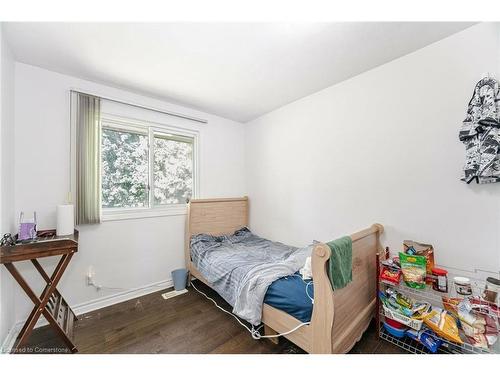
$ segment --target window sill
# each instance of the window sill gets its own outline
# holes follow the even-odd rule
[[[102,222],[113,221],[126,220],[147,218],[168,216],[172,216],[187,215],[187,204],[179,204],[177,205],[172,205],[168,207],[157,208],[131,209],[111,209],[103,210],[102,215]]]

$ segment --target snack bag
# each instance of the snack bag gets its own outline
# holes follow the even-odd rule
[[[448,314],[446,310],[441,310],[443,309],[433,307],[429,314],[424,316],[424,323],[432,329],[436,333],[440,336],[451,341],[460,344],[464,344],[459,335],[458,327],[455,320],[452,316]]]
[[[428,244],[419,243],[411,240],[404,240],[403,245],[404,253],[410,255],[415,255],[424,256],[426,259],[426,272],[427,276],[426,281],[427,284],[431,285],[433,281],[432,274],[432,270],[435,266],[434,255],[434,250],[432,245]]]
[[[385,306],[406,316],[415,319],[422,320],[424,315],[430,311],[431,307],[430,303],[415,301],[411,298],[391,288],[387,288],[386,291],[387,295],[381,292],[383,295],[381,298]]]
[[[442,341],[434,336],[434,333],[430,330],[425,330],[417,331],[413,329],[410,329],[405,332],[405,335],[419,342],[433,353],[437,352],[442,343]]]
[[[483,349],[488,349],[488,345],[489,343],[486,336],[483,334],[480,333],[469,336],[466,336],[472,346]]]
[[[472,346],[484,349],[487,349],[490,341],[486,334],[488,330],[487,322],[487,318],[494,319],[487,314],[484,314],[474,310],[469,299],[465,299],[458,304],[458,314],[464,334]]]
[[[395,285],[395,286],[399,285],[401,275],[401,271],[400,269],[392,268],[394,267],[383,266],[380,273],[380,279],[386,283],[391,285]]]
[[[418,289],[425,289],[426,285],[426,259],[424,256],[412,255],[408,255],[403,253],[399,253],[399,257],[404,281],[408,287]]]
[[[443,296],[442,299],[443,307],[457,320],[459,320],[458,307],[462,300],[461,298],[452,298]]]

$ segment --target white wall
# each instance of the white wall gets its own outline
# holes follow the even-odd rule
[[[1,114],[0,119],[1,124],[0,131],[0,234],[14,231],[14,205],[13,201],[14,193],[14,79],[14,60],[10,47],[7,43],[2,32],[2,24],[0,24],[0,67],[1,72],[0,109]],[[14,302],[13,279],[3,266],[0,269],[0,347],[7,336],[14,322]]]
[[[69,163],[70,149],[69,90],[73,88],[141,104],[207,119],[209,124],[188,124],[200,131],[200,197],[240,196],[245,194],[243,137],[244,133],[243,124],[149,98],[16,62],[16,154],[15,211],[37,212],[40,228],[55,228],[55,207],[66,199],[70,179]],[[183,248],[185,215],[107,222],[97,225],[81,226],[80,231],[80,247],[61,282],[61,289],[71,306],[80,307],[79,312],[91,307],[90,303],[98,298],[120,293],[116,290],[103,290],[99,292],[85,285],[85,274],[90,265],[94,267],[96,282],[108,286],[124,288],[129,290],[169,279],[171,270],[184,266]],[[168,116],[137,109],[126,108],[122,106],[105,104],[103,111],[129,115],[136,118],[171,124],[173,119]],[[19,320],[29,312],[30,303],[20,290],[16,295],[16,316]],[[35,273],[27,263],[22,269],[33,280]],[[55,265],[55,260],[46,260],[44,264]]]
[[[499,233],[500,227],[500,184],[484,185],[467,185],[459,180],[464,157],[464,146],[458,141],[458,132],[475,84],[484,72],[490,71],[499,79],[499,28],[497,24],[480,24],[401,58],[285,106],[247,124],[246,135],[247,188],[251,202],[251,227],[261,235],[292,244],[306,244],[314,239],[329,240],[379,222],[386,226],[384,242],[395,252],[400,250],[405,238],[431,243],[435,246],[437,263],[467,270],[478,268],[499,272],[500,268]]]

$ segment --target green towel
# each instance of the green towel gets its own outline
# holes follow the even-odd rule
[[[327,267],[330,281],[334,290],[340,289],[346,286],[350,282],[352,281],[352,240],[350,236],[345,236],[327,243],[331,250],[331,256]]]

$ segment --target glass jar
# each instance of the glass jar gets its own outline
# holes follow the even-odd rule
[[[462,295],[472,295],[472,289],[470,279],[465,277],[458,277],[458,276],[454,278],[455,289],[456,289],[457,294]]]
[[[440,292],[447,293],[448,291],[448,279],[447,275],[448,273],[446,270],[438,268],[432,268],[433,281],[432,286],[433,289]]]
[[[483,298],[487,301],[498,305],[499,303],[500,281],[500,280],[497,279],[492,277],[488,277],[486,280],[486,286],[483,294]]]

